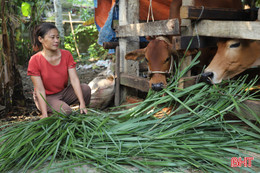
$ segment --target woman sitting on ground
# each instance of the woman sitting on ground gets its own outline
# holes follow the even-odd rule
[[[87,110],[86,105],[88,105],[90,101],[91,93],[90,87],[86,84],[80,84],[80,82],[75,68],[76,64],[71,53],[69,51],[65,50],[59,48],[60,41],[59,34],[58,30],[56,26],[50,23],[43,23],[37,27],[34,33],[33,44],[34,51],[39,51],[32,56],[29,62],[27,74],[30,76],[34,86],[34,99],[36,106],[41,112],[41,118],[48,117],[49,113],[53,113],[53,110],[64,113],[68,115],[72,113],[71,104],[75,104],[79,103],[80,112],[86,114]],[[68,85],[68,77],[70,80],[71,85]]]

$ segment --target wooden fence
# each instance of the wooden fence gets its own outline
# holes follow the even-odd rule
[[[149,91],[148,79],[139,77],[139,69],[138,62],[126,61],[124,57],[127,52],[137,49],[139,49],[139,36],[173,35],[173,45],[175,50],[185,50],[193,36],[195,38],[190,48],[192,49],[205,47],[215,45],[216,47],[216,37],[223,37],[243,39],[247,39],[260,40],[260,14],[259,10],[250,10],[214,9],[210,8],[194,7],[194,0],[183,0],[182,6],[180,12],[181,20],[182,18],[181,26],[179,26],[179,21],[176,19],[163,20],[146,23],[139,23],[139,0],[119,0],[119,25],[116,29],[117,36],[119,39],[119,45],[116,49],[116,74],[117,78],[116,85],[115,104],[118,105],[124,100],[130,89],[133,93],[133,88],[143,91]],[[187,56],[183,68],[191,61],[191,56]],[[196,40],[199,37],[199,44]]]

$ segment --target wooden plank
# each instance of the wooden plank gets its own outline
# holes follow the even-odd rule
[[[210,47],[215,47],[217,46],[217,42],[218,38],[213,37],[197,36],[199,37],[193,36],[173,36],[172,39],[173,48],[176,50],[186,50],[190,44],[189,50],[190,49],[194,49]]]
[[[118,45],[119,47],[119,42],[103,42],[103,48],[106,49],[115,49]]]
[[[192,76],[188,77],[182,77],[179,81],[178,87],[183,89],[191,86],[195,84],[196,84],[198,77],[199,76]]]
[[[246,39],[260,40],[260,21],[220,21],[204,20],[200,20],[202,21],[198,21],[195,25],[189,24],[188,25],[188,21],[185,21],[186,27],[182,29],[182,36],[194,36],[198,35],[202,36],[219,37],[229,38]]]
[[[184,57],[183,61],[181,62],[180,71],[184,70],[187,66],[189,66],[192,60],[192,56],[191,55],[187,55],[189,56]],[[185,75],[184,73],[184,77],[190,77],[191,75],[191,70],[189,70]]]
[[[149,90],[149,80],[146,78],[144,78],[136,76],[129,75],[125,73],[121,73],[120,76],[120,81],[121,85],[127,86],[128,87],[135,88],[139,90],[144,92],[148,92]]]
[[[119,42],[103,42],[103,48],[106,49],[115,49],[118,45],[119,47]],[[148,44],[150,42],[140,42],[139,45],[140,43],[140,48],[145,48]]]
[[[189,67],[190,62],[191,64],[192,56],[190,55],[185,57],[183,58],[185,59],[180,59],[180,64],[181,62],[180,67],[180,71],[183,71],[188,65]],[[179,86],[178,87],[183,89],[185,86],[184,87],[184,82],[180,80],[179,82]],[[191,77],[191,70],[189,70],[185,75],[184,73],[184,77]]]
[[[116,37],[124,37],[143,36],[163,35],[178,35],[180,34],[179,29],[179,23],[178,19],[170,19],[168,20],[163,20],[152,22],[144,23],[128,24],[130,25],[119,26],[116,30]]]
[[[232,20],[247,21],[252,20],[250,21],[255,21],[257,18],[257,11],[255,10],[238,10],[232,9],[212,8],[198,7],[190,6],[182,6],[180,10],[180,15],[182,19],[202,19],[221,20]]]
[[[260,101],[248,100],[247,100],[242,103],[249,107],[249,109],[253,111],[260,120]],[[235,115],[238,114],[245,118],[249,120],[251,120],[255,121],[256,119],[255,115],[254,117],[253,114],[251,112],[246,109],[242,107],[240,107],[241,111],[241,113],[238,113],[237,109],[236,111],[235,109],[233,114]]]

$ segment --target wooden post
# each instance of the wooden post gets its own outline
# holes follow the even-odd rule
[[[126,53],[133,50],[138,49],[139,49],[139,37],[133,37],[129,38],[119,38],[119,51],[120,56],[116,58],[120,58],[120,60],[119,71],[122,72],[137,76],[139,75],[139,69],[138,62],[130,61],[126,61],[125,58]],[[131,24],[135,23],[139,23],[139,0],[120,0],[119,3],[119,26]],[[118,105],[124,100],[125,100],[127,93],[127,88],[125,87],[117,86],[116,88],[116,93],[120,93],[116,96],[115,101]],[[118,79],[121,76],[117,76]]]
[[[127,42],[126,38],[119,38],[119,47],[117,52],[116,61],[116,65],[117,73],[116,71],[117,77],[116,87],[115,96],[115,106],[119,106],[123,98],[122,93],[123,89],[121,89],[120,82],[120,73],[124,71],[124,61],[125,61],[124,57],[126,53],[126,42]],[[127,23],[127,12],[126,14],[127,7],[127,0],[120,0],[119,3],[119,25],[126,25]]]
[[[185,57],[183,58],[185,59],[183,59],[180,67],[180,71],[184,70],[188,65],[189,67],[190,62],[191,64],[192,56],[190,55]],[[179,86],[177,87],[184,89],[185,87],[183,80],[184,79],[180,79],[179,82]],[[191,77],[191,70],[190,70],[182,77]]]
[[[260,7],[258,10],[258,21],[260,21]]]
[[[73,33],[73,38],[75,42],[75,46],[78,56],[79,59],[81,59],[79,51],[77,44],[76,38],[74,33],[74,29],[72,23],[71,14],[72,13],[68,12],[69,16],[69,18],[71,29],[72,35]]]
[[[116,86],[115,91],[115,97],[114,102],[115,106],[119,106],[120,104],[120,53],[119,46],[117,46],[116,49],[116,67],[115,69],[116,79],[115,83],[116,81],[115,88]]]
[[[191,55],[184,57],[184,59],[181,65],[180,69],[181,71],[183,70],[191,63],[192,57]],[[182,0],[182,6],[195,6],[195,4],[194,0]],[[188,71],[186,75],[183,77],[190,77],[191,75],[191,71]],[[184,88],[183,84],[182,83],[180,79],[179,84],[180,82],[179,86],[180,88]]]
[[[132,24],[139,23],[139,0],[128,0],[128,6],[127,10],[128,20],[128,24]],[[139,62],[135,61],[125,61],[125,68],[124,72],[130,74],[130,75],[139,76]],[[126,53],[130,51],[132,51],[136,49],[139,49],[139,37],[137,36],[135,37],[130,37],[127,39],[128,41],[126,49]]]
[[[181,65],[180,69],[181,68],[180,70],[182,71],[183,70],[188,66],[190,65],[192,58],[192,56],[190,55],[185,57],[184,58],[181,64]],[[191,75],[191,71],[188,71],[187,74],[184,75],[184,77],[190,77]]]

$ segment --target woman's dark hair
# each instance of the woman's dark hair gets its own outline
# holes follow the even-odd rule
[[[54,24],[50,23],[43,23],[36,27],[35,31],[34,29],[33,40],[33,50],[36,51],[40,51],[38,50],[42,49],[42,45],[40,41],[38,39],[39,36],[43,38],[44,38],[44,37],[48,31],[52,29],[56,29],[58,30],[56,26]]]

